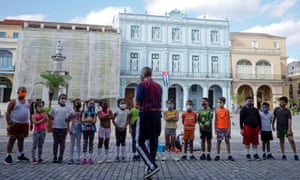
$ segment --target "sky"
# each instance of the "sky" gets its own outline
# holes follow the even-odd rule
[[[0,20],[7,19],[18,19],[63,22],[83,23],[92,24],[111,25],[114,15],[124,11],[134,13],[146,13],[156,15],[162,15],[176,8],[184,13],[189,17],[194,17],[194,18],[206,16],[206,18],[218,18],[223,19],[227,18],[230,22],[230,31],[235,32],[241,31],[246,32],[268,33],[274,35],[286,37],[288,62],[296,61],[300,61],[300,11],[300,0],[42,0],[7,0],[1,2]]]

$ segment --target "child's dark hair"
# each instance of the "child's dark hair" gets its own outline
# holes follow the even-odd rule
[[[193,104],[193,101],[192,100],[188,100],[187,99],[186,104],[191,103],[189,104]]]
[[[120,109],[120,102],[122,101],[126,102],[124,103],[127,104],[126,101],[126,99],[125,98],[120,98],[119,100],[118,98],[117,105]]]
[[[218,99],[221,101],[225,104],[226,100],[226,98],[224,97],[219,97]]]
[[[205,100],[207,102],[210,100],[206,97],[202,97],[202,100]]]
[[[81,101],[81,99],[77,98],[73,100],[73,106],[75,106],[75,103],[78,101],[82,102]]]
[[[168,103],[173,103],[174,104],[175,103],[174,99],[169,99],[165,102]]]
[[[44,107],[45,103],[45,102],[41,100],[37,100],[39,101],[34,102],[34,108],[36,109],[39,105],[43,105]]]
[[[253,97],[252,96],[248,96],[244,99],[248,100],[249,99],[253,100]]]
[[[279,98],[279,101],[284,101],[286,104],[288,102],[288,98],[285,96],[283,96]]]
[[[262,105],[265,106],[269,107],[270,106],[269,103],[265,102],[264,101]]]

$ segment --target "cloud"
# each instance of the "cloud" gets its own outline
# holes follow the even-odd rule
[[[296,4],[296,0],[277,0],[263,6],[262,11],[265,12],[270,12],[269,15],[271,17],[278,18],[276,17],[281,17]]]
[[[222,0],[224,1],[216,0],[210,0],[208,1],[198,0],[145,0],[145,8],[149,14],[154,14],[163,15],[166,11],[169,12],[176,8],[184,12],[190,12],[198,14],[196,15],[205,14],[210,14],[216,16],[221,16],[223,17],[228,16],[235,17],[248,16],[252,16],[256,15],[259,10],[261,9],[260,4],[260,0],[245,0],[241,1],[233,0]]]
[[[37,13],[39,14],[27,14],[15,16],[8,16],[4,18],[7,19],[12,19],[25,20],[29,20],[44,21],[45,19],[45,15],[41,13]]]
[[[287,60],[287,64],[288,64],[295,61],[299,61],[299,59],[293,58],[288,58]]]
[[[84,16],[82,16],[76,17],[70,20],[71,23],[79,23],[88,24],[107,25],[112,25],[113,17],[119,13],[124,11],[125,8],[126,10],[126,12],[131,12],[131,11],[130,7],[108,7],[103,9],[89,12],[89,13]]]

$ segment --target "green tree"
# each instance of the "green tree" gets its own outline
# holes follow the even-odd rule
[[[49,102],[48,107],[50,111],[52,103],[52,102],[54,94],[58,93],[59,89],[66,86],[66,81],[65,76],[57,73],[45,72],[47,73],[44,73],[40,74],[40,77],[45,80],[44,81],[36,83],[36,84],[40,84],[45,85],[48,89],[48,97]]]
[[[244,98],[245,94],[244,96],[244,91],[240,94],[234,94],[232,91],[231,97],[232,95],[232,99],[237,105],[241,105],[241,104],[244,100],[245,96]]]

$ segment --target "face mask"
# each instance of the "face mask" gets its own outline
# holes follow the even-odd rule
[[[280,107],[283,108],[287,105],[285,104],[279,104]]]
[[[264,108],[262,109],[263,113],[268,113],[268,108]]]
[[[89,105],[88,107],[89,111],[93,111],[94,109],[94,105]]]
[[[105,103],[102,107],[102,109],[107,109],[108,107],[107,103],[106,105]]]
[[[67,100],[65,99],[60,99],[60,105],[64,105],[63,106],[66,104]]]
[[[142,75],[140,75],[140,80],[143,81],[144,79]]]
[[[167,104],[167,108],[170,109],[174,108],[173,107],[173,104]]]
[[[120,108],[123,109],[124,109],[128,106],[125,104],[120,104]]]
[[[251,102],[247,102],[247,104],[245,104],[249,107],[252,107],[253,105],[253,103]]]
[[[81,104],[77,104],[76,106],[75,104],[76,109],[80,109],[81,108]]]
[[[207,103],[202,103],[202,106],[205,107],[207,106]]]
[[[191,105],[187,105],[186,108],[188,111],[192,110],[192,106]]]
[[[18,95],[20,98],[25,98],[27,96],[27,92],[19,92]]]
[[[44,108],[42,107],[37,107],[37,109],[36,109],[38,113],[40,113],[44,112]]]

